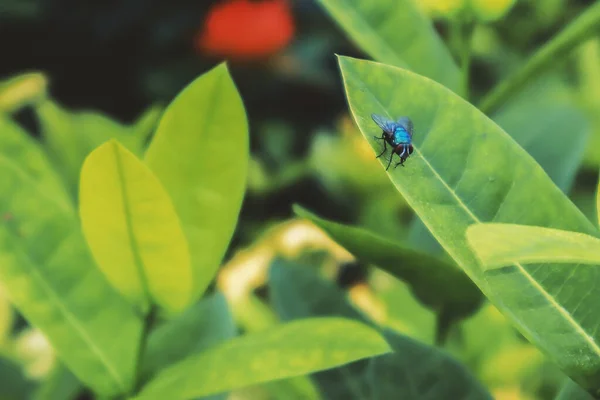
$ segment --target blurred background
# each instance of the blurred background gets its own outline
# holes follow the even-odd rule
[[[69,113],[93,113],[125,126],[146,121],[152,126],[162,109],[189,81],[226,60],[245,104],[250,128],[252,156],[248,190],[238,227],[218,284],[226,292],[232,275],[245,276],[243,285],[260,298],[267,262],[278,252],[325,265],[338,283],[354,292],[354,301],[379,320],[427,343],[433,343],[433,315],[416,302],[402,283],[380,272],[368,276],[366,269],[311,225],[293,219],[292,205],[296,202],[324,217],[377,230],[396,240],[410,240],[418,221],[393,188],[350,118],[335,54],[369,59],[344,33],[316,0],[41,0],[0,0],[0,81],[7,82],[16,75],[32,72],[34,92],[44,92]],[[519,96],[523,103],[543,96],[570,111],[559,116],[566,147],[578,147],[576,161],[555,181],[594,222],[594,195],[600,163],[600,65],[600,45],[596,38],[572,52]],[[594,1],[576,0],[516,0],[497,15],[480,16],[474,32],[470,87],[474,103],[499,81],[517,69],[537,49]],[[481,353],[481,343],[475,341],[448,347],[501,399],[550,399],[564,379],[533,347],[524,342],[492,307],[485,306],[465,327],[462,336],[498,342],[498,350]],[[549,114],[501,109],[502,127],[535,125],[520,142],[528,151],[550,157],[549,168],[555,155],[539,148],[545,134],[543,125]],[[42,357],[48,351],[36,331],[27,331],[19,339],[29,344],[20,349],[16,343],[9,352],[28,365],[27,372],[33,378],[45,376],[52,359]],[[440,35],[446,39],[460,0],[415,0],[432,19]],[[0,94],[0,112],[9,112],[36,137],[42,127],[27,102],[35,101],[31,96],[16,107]],[[237,309],[239,323],[248,331],[256,320],[255,308]],[[413,241],[414,246],[434,252],[440,251],[434,243]],[[26,326],[20,317],[0,310],[0,318],[16,320],[16,326]],[[233,149],[223,149],[225,157]],[[244,275],[240,269],[254,272]]]
[[[290,205],[296,201],[339,220],[351,221],[357,217],[354,186],[363,187],[360,178],[371,184],[371,177],[353,176],[351,159],[360,156],[346,148],[349,144],[343,135],[354,129],[348,118],[346,103],[334,53],[363,58],[369,58],[351,42],[315,0],[266,1],[262,0],[233,2],[177,0],[166,2],[153,0],[85,1],[61,0],[0,0],[0,76],[5,78],[28,71],[41,71],[48,81],[48,91],[58,103],[74,111],[89,110],[103,113],[125,124],[134,122],[150,106],[167,104],[186,84],[218,63],[226,60],[244,101],[251,128],[251,144],[256,163],[243,215],[261,220],[291,216]],[[471,80],[472,92],[475,99],[515,68],[537,48],[593,1],[580,0],[519,0],[501,19],[479,26],[475,35]],[[417,0],[434,21],[441,34],[445,36],[453,6],[461,1]],[[335,192],[333,201],[321,201],[325,192]],[[34,133],[36,129],[24,114],[20,116]],[[566,64],[557,60],[557,70]]]

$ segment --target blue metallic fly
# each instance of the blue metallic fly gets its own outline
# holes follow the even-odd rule
[[[382,116],[376,114],[372,114],[372,119],[383,131],[381,137],[373,136],[378,140],[383,140],[384,146],[383,152],[376,157],[378,158],[386,152],[388,144],[393,148],[386,171],[389,169],[394,153],[400,157],[400,162],[396,163],[395,168],[399,165],[404,166],[405,161],[413,152],[412,138],[413,134],[413,122],[407,117],[402,117],[396,122],[389,120]]]

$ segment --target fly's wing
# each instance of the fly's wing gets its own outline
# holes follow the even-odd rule
[[[397,124],[401,126],[407,131],[411,138],[412,138],[413,134],[413,124],[411,120],[407,117],[403,117],[398,120]]]
[[[385,132],[391,135],[395,132],[396,123],[380,115],[375,114],[371,114],[372,118],[375,123]]]

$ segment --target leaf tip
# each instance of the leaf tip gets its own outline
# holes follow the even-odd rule
[[[300,217],[305,217],[307,210],[299,204],[296,203],[292,205],[292,210],[294,213],[295,214]]]

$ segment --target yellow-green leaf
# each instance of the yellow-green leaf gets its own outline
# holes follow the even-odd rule
[[[261,332],[237,338],[204,352],[190,356],[185,360],[167,368],[145,387],[135,400],[165,399],[182,400],[215,394],[256,384],[302,375],[316,371],[331,368],[364,358],[386,353],[391,350],[384,338],[374,329],[356,321],[339,318],[315,318],[296,321]]]
[[[496,269],[516,263],[530,264],[535,263],[567,263],[600,264],[600,239],[592,236],[580,233],[541,227],[510,224],[489,223],[491,224],[478,224],[470,226],[467,231],[467,238],[486,269]]]
[[[197,296],[204,291],[213,278],[226,251],[234,231],[245,191],[248,166],[248,129],[243,104],[226,66],[222,64],[190,83],[166,109],[146,154],[146,161],[170,194],[189,242],[194,276],[194,292]]]
[[[150,169],[115,140],[111,140],[92,152],[83,164],[80,186],[80,214],[85,235],[97,263],[112,284],[131,301],[145,311],[152,301],[172,312],[180,311],[191,302],[192,276],[187,242],[177,215],[168,195]]]
[[[23,107],[37,102],[43,99],[47,93],[47,86],[48,82],[46,76],[38,72],[31,72],[14,76],[6,80],[0,82],[0,112],[4,112],[9,113],[14,112]]]

